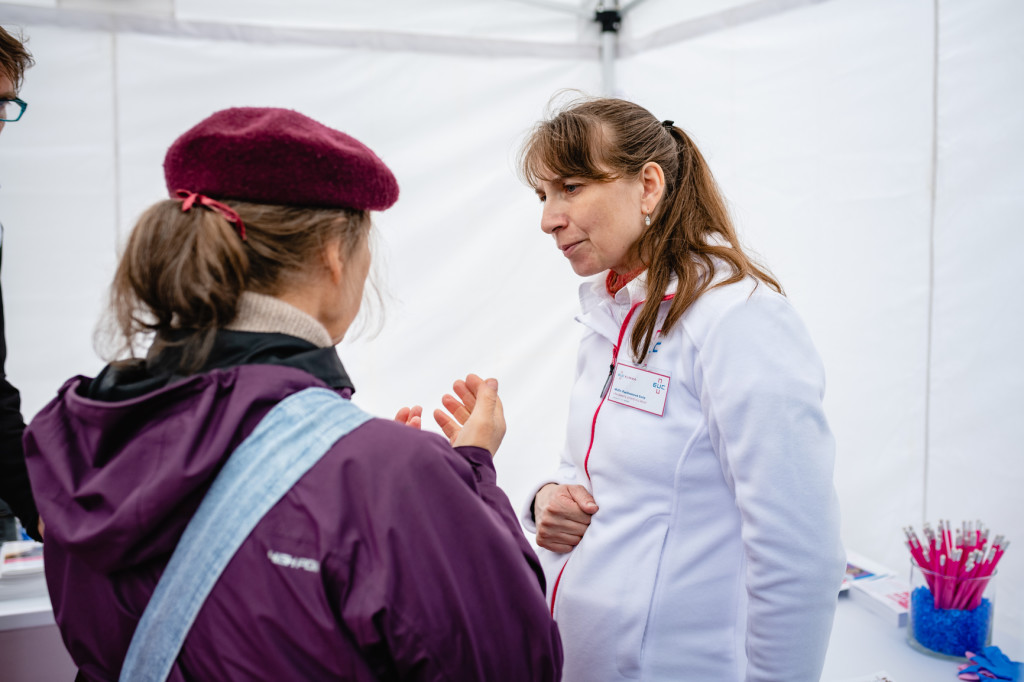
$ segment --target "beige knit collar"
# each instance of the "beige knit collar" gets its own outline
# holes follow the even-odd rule
[[[303,339],[319,347],[330,347],[334,345],[328,332],[318,320],[294,306],[273,296],[251,292],[243,292],[240,298],[236,318],[224,328],[232,331],[282,333]]]

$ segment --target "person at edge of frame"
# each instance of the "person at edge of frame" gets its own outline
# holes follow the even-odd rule
[[[20,520],[27,534],[35,540],[42,540],[44,528],[33,498],[23,453],[22,437],[25,426],[20,410],[20,395],[7,379],[5,369],[7,355],[2,293],[0,288],[0,520],[12,513]],[[26,69],[33,65],[33,60],[23,41],[0,26],[0,134],[8,122],[19,120],[26,105],[17,97]],[[0,222],[0,268],[2,264],[4,228]],[[18,539],[16,533],[11,533],[10,523],[2,539]]]

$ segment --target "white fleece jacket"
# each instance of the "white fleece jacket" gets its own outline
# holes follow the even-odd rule
[[[804,326],[786,298],[750,279],[705,292],[668,335],[659,335],[641,366],[670,378],[663,417],[602,399],[613,348],[630,307],[644,298],[642,280],[635,280],[611,299],[601,276],[580,286],[583,313],[576,319],[585,326],[571,402],[566,446],[556,476],[542,481],[586,485],[600,507],[579,545],[568,555],[539,550],[548,575],[548,594],[565,648],[564,682],[644,681],[809,682],[819,680],[845,563],[839,532],[839,510],[833,483],[834,442],[823,411],[824,369]],[[629,341],[639,308],[625,330],[617,362],[633,365]],[[530,512],[531,495],[522,514],[527,529],[535,530]],[[662,320],[670,303],[662,302]]]

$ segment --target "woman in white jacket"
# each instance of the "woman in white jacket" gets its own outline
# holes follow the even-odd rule
[[[670,121],[659,122],[644,108],[620,99],[578,100],[535,128],[521,155],[521,172],[543,202],[541,226],[585,281],[580,289],[583,331],[565,446],[557,473],[542,483],[524,511],[524,523],[536,533],[549,574],[548,597],[564,641],[566,682],[642,681],[789,682],[819,680],[844,566],[833,477],[834,442],[823,411],[824,371],[807,331],[774,278],[743,252],[711,172],[691,139]]]

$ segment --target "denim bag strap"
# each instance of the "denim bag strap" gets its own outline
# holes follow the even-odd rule
[[[312,387],[293,394],[276,405],[229,457],[187,526],[145,610],[131,641],[119,678],[121,682],[165,682],[200,609],[228,563],[261,519],[339,439],[372,418],[350,402],[328,388]]]

